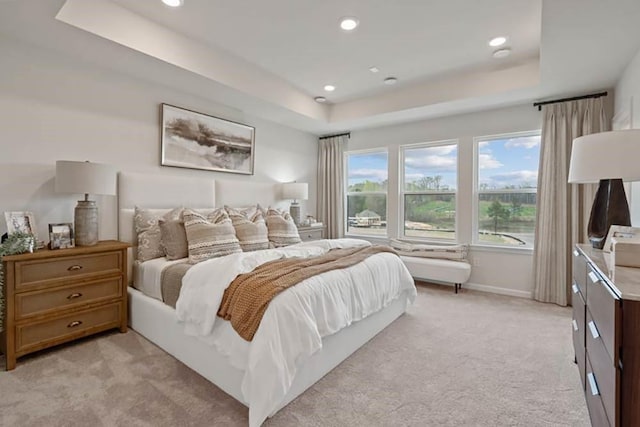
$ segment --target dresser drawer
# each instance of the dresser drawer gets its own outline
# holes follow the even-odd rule
[[[49,289],[19,293],[15,295],[16,303],[16,315],[17,319],[21,319],[46,313],[50,311],[61,309],[72,308],[76,306],[94,303],[122,296],[123,291],[122,286],[122,279],[119,277],[79,284],[75,284],[53,289]]]
[[[579,345],[584,348],[585,344],[586,306],[578,287],[575,283],[572,286],[572,301],[573,313],[572,326],[574,337],[574,341],[578,340]]]
[[[599,275],[589,267],[588,280],[587,301],[588,311],[596,327],[604,345],[613,362],[617,364],[618,360],[617,347],[619,340],[616,332],[621,329],[616,327],[620,319],[620,312],[619,299],[615,296],[606,283],[602,281]]]
[[[591,420],[592,427],[608,427],[611,425],[607,417],[601,398],[599,388],[598,379],[591,366],[591,365],[588,355],[586,361],[587,376],[586,399],[587,405]]]
[[[89,277],[101,274],[121,274],[121,252],[117,252],[109,252],[82,256],[62,257],[51,259],[17,262],[15,268],[16,290],[25,287],[39,285],[48,282],[69,278],[81,278],[84,276]]]
[[[617,387],[617,378],[618,372],[612,358],[607,351],[590,313],[587,313],[587,321],[586,348],[592,371],[596,378],[600,396],[607,415],[610,420],[615,420],[617,415],[616,407]]]
[[[43,348],[104,330],[119,326],[121,319],[121,303],[116,303],[89,310],[82,311],[47,321],[16,326],[16,354],[26,353],[36,349]]]
[[[573,263],[572,264],[572,272],[573,280],[577,285],[582,295],[583,299],[587,300],[586,299],[587,293],[587,262],[585,257],[581,255],[577,249],[573,249],[572,254]]]
[[[322,228],[317,228],[319,229],[305,230],[299,230],[299,234],[302,241],[307,241],[318,240],[322,239],[322,236],[323,232]]]

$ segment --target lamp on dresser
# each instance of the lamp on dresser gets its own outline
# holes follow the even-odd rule
[[[573,142],[568,180],[569,183],[600,183],[592,207],[588,227],[588,234],[589,240],[594,248],[602,249],[608,232],[611,225],[618,225],[627,226],[631,225],[629,207],[622,181],[640,181],[640,129],[634,129],[596,133],[576,138]]]
[[[291,183],[282,183],[282,195],[283,199],[288,199],[292,200],[290,207],[290,214],[294,221],[296,225],[299,225],[301,221],[300,207],[298,200],[308,200],[308,183],[301,183],[293,182]]]
[[[75,245],[80,246],[91,246],[98,243],[98,209],[95,201],[89,200],[89,194],[116,195],[116,169],[109,165],[97,163],[76,161],[56,161],[55,192],[84,194],[84,200],[80,200],[75,208],[74,220],[75,226]]]

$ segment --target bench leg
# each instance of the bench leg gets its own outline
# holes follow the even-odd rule
[[[455,283],[454,286],[454,291],[457,295],[458,291],[461,289],[462,284],[460,283]]]

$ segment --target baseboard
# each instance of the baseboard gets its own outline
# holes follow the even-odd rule
[[[529,299],[533,299],[532,291],[525,291],[493,286],[481,284],[470,283],[466,283],[462,284],[462,289],[477,290],[475,291],[485,292],[516,297]],[[431,283],[436,284],[450,286],[454,287],[453,283],[448,283],[415,278],[416,281],[427,284]]]
[[[470,283],[466,283],[462,285],[462,289],[468,289],[497,294],[517,297],[529,299],[533,299],[532,291],[528,291],[512,289],[481,284]]]

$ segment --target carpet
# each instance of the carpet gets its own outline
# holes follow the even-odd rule
[[[570,309],[521,299],[465,290],[456,296],[449,287],[418,286],[418,298],[409,311],[267,422],[265,426],[587,426],[589,421],[577,368],[573,361]],[[0,426],[247,426],[249,410],[222,391],[133,331],[123,334],[111,332],[21,358],[15,371],[0,372]]]

